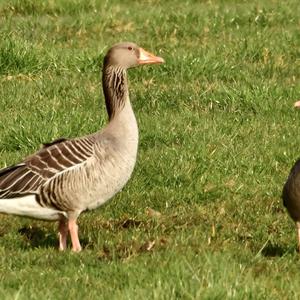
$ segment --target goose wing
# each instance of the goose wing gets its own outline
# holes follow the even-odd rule
[[[93,155],[93,147],[94,141],[92,136],[71,140],[65,139],[60,139],[44,145],[44,147],[34,154],[26,158],[23,162],[0,170],[0,199],[20,197],[25,195],[38,193],[40,186],[48,180],[56,175],[84,162]]]

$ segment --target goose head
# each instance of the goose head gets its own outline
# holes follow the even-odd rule
[[[146,64],[155,64],[164,63],[163,58],[156,56],[140,47],[134,43],[128,42],[122,42],[124,43],[119,43],[111,47],[106,55],[104,59],[104,66],[110,66],[118,68],[127,69]]]

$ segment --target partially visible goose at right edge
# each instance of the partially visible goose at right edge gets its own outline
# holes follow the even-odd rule
[[[282,197],[284,206],[287,208],[289,214],[295,223],[296,224],[298,243],[298,251],[300,254],[300,157],[294,165],[291,170],[287,180],[283,188]],[[296,101],[294,105],[295,108],[300,108],[300,101]]]

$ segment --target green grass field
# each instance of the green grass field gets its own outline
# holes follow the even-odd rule
[[[296,250],[296,231],[282,204],[281,190],[291,167],[300,154],[300,112],[293,110],[293,103],[300,98],[300,8],[298,0],[280,1],[206,1],[178,0],[174,1],[68,0],[48,1],[22,0],[0,1],[0,167],[15,163],[39,148],[41,143],[61,137],[75,137],[96,131],[107,122],[100,80],[100,71],[104,54],[111,45],[120,41],[133,41],[148,50],[165,58],[165,65],[141,68],[129,71],[131,99],[139,123],[140,141],[138,161],[132,178],[124,190],[103,207],[79,217],[80,236],[84,249],[80,254],[57,252],[57,224],[0,215],[0,299],[300,299],[300,258]]]

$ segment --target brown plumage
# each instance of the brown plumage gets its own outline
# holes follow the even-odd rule
[[[300,159],[298,159],[292,168],[289,175],[287,180],[283,188],[282,197],[284,206],[287,208],[289,214],[295,223],[297,232],[298,246],[298,250],[300,254]],[[300,108],[300,101],[296,101],[293,107]]]
[[[91,136],[85,138],[69,140],[65,139],[56,141],[45,145],[40,151],[28,157],[20,164],[0,170],[0,198],[12,198],[39,192],[40,186],[57,174],[87,160],[93,153],[93,146],[94,140]]]
[[[144,64],[162,63],[163,59],[147,52],[133,43],[121,43],[112,47],[105,56],[103,70],[103,88],[109,120],[108,125],[99,132],[81,138],[71,139],[62,138],[46,144],[36,153],[28,157],[22,162],[16,165],[0,170],[0,212],[42,219],[59,221],[59,246],[60,250],[65,250],[68,231],[71,236],[73,251],[81,251],[81,246],[79,241],[76,220],[82,211],[95,208],[104,203],[123,187],[130,178],[136,159],[138,140],[138,130],[134,114],[130,103],[127,82],[126,69]]]

